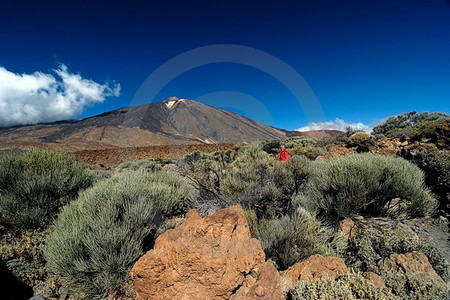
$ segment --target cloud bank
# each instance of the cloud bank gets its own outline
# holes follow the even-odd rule
[[[107,83],[103,85],[82,77],[78,74],[70,73],[65,65],[61,64],[57,69],[53,70],[56,76],[40,72],[36,72],[32,74],[19,74],[9,71],[0,65],[0,126],[7,126],[33,124],[43,122],[50,122],[65,119],[72,118],[81,114],[85,108],[104,101],[107,97],[120,95],[120,84],[114,84],[111,85]]]
[[[369,133],[373,130],[372,129],[371,127],[360,122],[356,123],[347,122],[338,118],[333,121],[319,122],[311,122],[306,126],[296,129],[296,131],[300,131],[321,130],[335,130],[346,131],[347,127],[352,127],[352,129],[357,130],[362,130]]]

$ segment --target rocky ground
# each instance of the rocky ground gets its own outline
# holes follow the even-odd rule
[[[131,272],[137,299],[253,299],[303,299],[307,295],[313,299],[342,299],[342,288],[346,287],[347,299],[361,299],[357,295],[364,299],[404,299],[392,280],[400,278],[405,286],[419,280],[424,287],[442,291],[433,295],[428,291],[422,295],[434,299],[448,289],[447,283],[437,274],[426,255],[419,251],[388,255],[377,262],[377,273],[370,271],[355,273],[340,257],[313,255],[304,261],[296,263],[284,272],[278,272],[272,264],[266,261],[264,252],[259,241],[251,237],[249,229],[243,209],[237,205],[216,212],[203,218],[194,209],[189,213],[185,222],[175,229],[169,230],[158,237],[153,248],[137,261]],[[367,220],[360,218],[355,220],[347,219],[341,222],[341,228],[349,243],[360,235],[364,236],[366,228],[377,230],[381,227],[393,225],[386,219]],[[443,231],[444,223],[434,224],[431,219],[406,221],[420,235],[448,250],[438,239],[447,236]],[[402,225],[393,230],[409,230]],[[321,286],[324,282],[326,286],[325,290]]]

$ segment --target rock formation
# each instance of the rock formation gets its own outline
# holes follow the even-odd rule
[[[392,273],[397,273],[405,275],[408,278],[419,278],[424,281],[436,286],[442,289],[446,289],[446,284],[444,280],[437,274],[431,265],[426,255],[418,251],[414,251],[409,253],[403,254],[393,254],[386,258],[382,259],[379,263],[380,271],[385,275]]]
[[[239,299],[283,299],[278,272],[272,264],[265,261],[265,255],[260,243],[257,239],[251,238],[249,228],[243,210],[240,206],[233,206],[214,213],[202,219],[196,210],[190,211],[185,222],[175,229],[168,230],[156,239],[154,249],[150,250],[136,262],[131,271],[137,299]]]

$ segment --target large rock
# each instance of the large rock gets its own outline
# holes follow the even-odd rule
[[[191,211],[188,215],[186,221],[175,229],[169,230],[156,239],[154,249],[149,251],[135,263],[131,271],[137,299],[235,299],[283,299],[279,275],[273,265],[265,261],[265,256],[260,243],[257,239],[251,238],[249,228],[243,210],[240,206],[233,206],[214,213],[202,219],[197,211]]]
[[[295,264],[286,270],[283,275],[284,280],[293,286],[300,281],[316,282],[319,279],[335,278],[341,276],[349,271],[342,258],[335,257],[331,256],[313,255],[306,260]]]
[[[383,259],[379,262],[379,266],[381,271],[384,275],[395,273],[399,273],[404,275],[408,278],[419,278],[424,281],[432,284],[442,289],[446,289],[446,284],[444,280],[438,275],[432,267],[426,255],[418,251],[414,251],[409,253],[403,254],[393,254]]]

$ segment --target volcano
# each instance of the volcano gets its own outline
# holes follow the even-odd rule
[[[73,151],[88,149],[100,149],[122,147],[137,147],[163,145],[194,144],[219,144],[223,143],[236,144],[246,143],[258,140],[278,139],[283,140],[293,135],[291,132],[273,127],[229,111],[210,106],[191,100],[172,97],[164,101],[132,107],[118,109],[88,118],[33,125],[9,127],[0,129],[0,149],[21,149],[33,147],[40,147]]]

